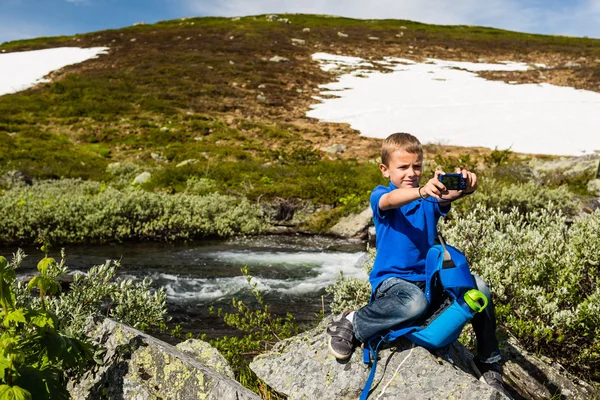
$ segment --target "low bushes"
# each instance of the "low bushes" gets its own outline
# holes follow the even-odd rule
[[[260,232],[264,226],[260,208],[244,199],[214,193],[201,196],[183,193],[173,195],[149,192],[132,187],[118,189],[95,182],[84,182],[77,180],[60,180],[13,188],[4,192],[0,210],[2,225],[0,232],[0,243],[32,243],[37,240],[48,241],[53,244],[151,239],[156,240],[183,240],[209,236],[230,236],[236,234],[251,234]]]

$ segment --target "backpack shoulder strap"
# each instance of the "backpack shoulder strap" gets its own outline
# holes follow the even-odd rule
[[[414,326],[404,328],[390,332],[384,336],[376,336],[364,343],[363,356],[363,361],[367,363],[371,362],[371,356],[372,358],[372,363],[371,370],[364,387],[359,400],[365,400],[368,398],[375,375],[378,357],[378,354],[380,347],[383,343],[389,343],[407,334],[421,329],[420,327]],[[373,342],[377,342],[374,349],[373,346]]]

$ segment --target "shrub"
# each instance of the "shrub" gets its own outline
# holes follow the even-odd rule
[[[46,257],[39,262],[37,267],[40,274],[33,278],[25,291],[29,297],[29,290],[35,287],[39,292],[38,307],[22,306],[15,298],[15,270],[23,256],[19,253],[10,264],[4,257],[0,255],[0,299],[3,323],[0,328],[0,397],[4,399],[70,399],[67,389],[67,378],[80,376],[93,362],[93,346],[88,342],[64,333],[64,324],[47,306],[47,301],[61,289],[55,278],[64,271],[63,265],[57,263],[54,259]]]
[[[515,208],[522,214],[538,210],[553,210],[558,211],[567,216],[573,216],[577,214],[581,206],[580,202],[566,186],[561,186],[557,188],[551,188],[531,182],[506,185],[497,180],[490,178],[482,180],[477,191],[473,194],[453,203],[454,212],[460,216],[464,215],[479,204],[491,209],[498,209],[503,212],[510,212]]]
[[[297,322],[289,312],[284,318],[274,316],[270,310],[262,295],[261,291],[257,288],[258,284],[251,276],[248,267],[242,267],[241,270],[257,303],[257,307],[253,309],[242,301],[234,299],[232,301],[235,312],[222,314],[221,308],[215,311],[211,307],[211,312],[223,317],[224,321],[227,325],[240,331],[241,336],[229,336],[216,339],[209,342],[225,357],[235,373],[236,379],[246,387],[260,394],[265,398],[281,399],[281,398],[260,380],[249,367],[249,363],[254,356],[270,349],[279,341],[290,337],[298,333],[299,329]]]
[[[596,381],[600,379],[597,366],[600,362],[600,288],[597,281],[600,276],[600,212],[577,219],[569,226],[565,217],[560,212],[543,210],[522,214],[514,210],[507,213],[478,206],[473,212],[443,228],[446,240],[464,251],[468,257],[473,271],[489,283],[497,300],[497,316],[500,323],[530,349],[536,349],[579,371],[588,374]]]
[[[13,188],[5,192],[0,207],[0,218],[4,224],[0,236],[0,243],[31,243],[41,238],[52,243],[70,243],[116,241],[135,239],[173,240],[185,240],[210,236],[228,237],[237,234],[252,234],[260,232],[265,226],[260,208],[246,200],[214,193],[202,196],[184,193],[169,195],[165,193],[150,193],[138,188],[126,187],[120,190],[97,182],[84,182],[76,180],[62,180],[54,182],[44,182],[31,186]]]

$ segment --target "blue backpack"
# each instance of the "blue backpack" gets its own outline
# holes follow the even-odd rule
[[[458,339],[465,324],[471,320],[476,313],[484,310],[488,303],[488,299],[478,290],[464,254],[452,246],[446,245],[440,235],[440,243],[433,246],[428,252],[426,258],[426,282],[425,295],[429,303],[429,308],[424,316],[415,321],[411,321],[411,325],[388,333],[375,335],[364,342],[364,363],[370,363],[372,357],[372,368],[364,388],[361,394],[360,400],[367,400],[375,374],[379,348],[384,343],[390,343],[403,336],[420,346],[430,350],[437,350],[446,348]]]

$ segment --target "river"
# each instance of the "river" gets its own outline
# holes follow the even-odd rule
[[[324,301],[327,313],[331,299],[325,292],[325,287],[333,283],[342,271],[345,276],[367,278],[359,260],[365,255],[365,242],[336,239],[330,237],[297,235],[287,236],[278,235],[238,238],[222,241],[201,241],[186,243],[162,243],[152,242],[65,247],[67,265],[71,271],[87,271],[91,266],[104,263],[108,259],[121,260],[120,276],[137,279],[152,278],[155,287],[163,287],[168,295],[167,306],[172,320],[169,325],[181,324],[184,333],[207,334],[208,339],[236,333],[223,323],[221,318],[209,313],[208,309],[211,305],[231,312],[231,298],[236,298],[254,304],[248,284],[239,269],[246,264],[274,314],[282,315],[289,311],[302,323],[315,322],[317,313],[322,309],[322,296],[326,295]],[[28,256],[17,273],[21,276],[34,274],[36,264],[44,255],[36,248],[23,248]],[[17,248],[3,248],[1,254],[8,258]],[[56,249],[49,254],[57,259],[60,255],[60,249]]]

